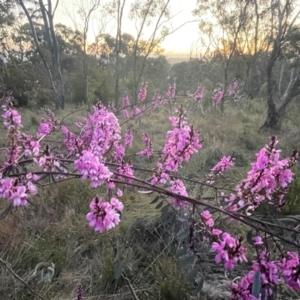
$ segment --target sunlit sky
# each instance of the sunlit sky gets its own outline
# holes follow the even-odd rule
[[[162,45],[165,50],[165,55],[182,54],[188,55],[200,36],[199,35],[198,22],[194,22],[186,24],[171,35],[166,38]],[[192,14],[192,10],[195,9],[197,0],[171,0],[170,7],[171,13],[174,17],[171,21],[173,30],[188,21],[192,21],[197,19]],[[74,16],[77,23],[80,24],[80,20],[76,13],[78,9],[78,5],[80,2],[88,3],[89,0],[61,0],[56,13],[55,22],[58,23],[62,23],[68,26],[74,27]],[[98,12],[96,12],[90,24],[90,28],[88,34],[88,39],[91,43],[101,28],[102,33],[107,33],[115,35],[116,30],[115,21],[110,18],[105,18]],[[122,31],[136,36],[136,29],[133,22],[128,19],[129,5],[133,0],[127,0],[128,3],[124,13]],[[151,32],[151,28],[143,32],[143,37],[148,38]],[[70,16],[72,16],[73,22]]]

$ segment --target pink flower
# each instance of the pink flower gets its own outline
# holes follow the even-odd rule
[[[178,194],[179,195],[188,196],[188,194],[185,187],[183,182],[180,180],[178,179],[172,182],[171,183],[170,190],[174,193]],[[181,207],[185,207],[186,205],[186,203],[175,197],[172,198],[172,203],[174,206]]]
[[[132,147],[133,139],[133,135],[132,131],[128,130],[125,135],[125,139],[124,143],[125,147]]]
[[[285,283],[295,290],[299,290],[300,288],[300,263],[298,253],[294,252],[287,252],[287,257],[283,258],[281,262],[277,264],[281,270]]]
[[[181,110],[179,113],[180,114],[179,118],[177,117],[171,117],[169,118],[173,126],[173,130],[167,132],[166,143],[162,151],[162,161],[164,161],[164,165],[163,167],[166,171],[173,172],[177,172],[179,167],[183,161],[189,161],[190,157],[194,154],[198,152],[202,147],[199,140],[199,134],[194,131],[193,127],[188,126],[185,120],[185,112]]]
[[[130,106],[130,101],[128,95],[124,94],[122,98],[123,108],[125,108],[129,106]]]
[[[232,156],[227,156],[229,157],[224,156],[211,170],[211,171],[216,172],[219,174],[220,174],[227,170],[234,165]]]
[[[38,137],[42,137],[41,136],[50,134],[53,128],[52,124],[51,124],[47,122],[41,122],[39,128]]]
[[[133,182],[132,181],[132,178],[134,178],[134,173],[131,164],[127,163],[123,163],[122,165],[117,168],[117,172],[122,175],[120,176],[119,174],[117,177],[129,183]],[[124,176],[124,177],[122,176],[123,174]]]
[[[123,159],[125,155],[125,150],[124,146],[120,145],[122,144],[117,144],[116,146],[115,144],[114,151],[114,160],[117,162],[121,162]]]
[[[148,84],[147,82],[143,82],[142,84],[139,92],[137,98],[139,102],[143,102],[146,99],[147,95],[147,90]]]
[[[213,105],[215,105],[219,104],[222,100],[224,96],[224,91],[222,90],[218,90],[220,91],[217,91],[215,95],[214,95],[212,99]]]
[[[209,227],[213,227],[214,225],[214,219],[213,221],[212,216],[210,212],[206,210],[207,211],[203,211],[201,214],[202,219],[205,224]]]
[[[123,203],[121,202],[116,198],[111,198],[110,203],[113,208],[120,212],[123,211],[124,207]]]
[[[5,112],[2,116],[4,120],[3,124],[9,129],[15,129],[20,128],[22,127],[21,120],[21,115],[15,110],[10,108],[5,111]]]
[[[135,107],[134,108],[132,117],[133,115],[133,117],[141,114],[141,110],[139,108]]]
[[[115,188],[115,183],[112,181],[110,181],[107,185],[110,190],[111,188],[111,190]]]
[[[217,235],[217,236],[221,234],[223,232],[221,230],[214,228],[212,229],[212,233],[213,235]]]
[[[263,242],[261,237],[260,236],[256,236],[254,239],[254,244],[257,245],[263,245]]]
[[[79,171],[82,176],[82,180],[83,179],[91,178],[91,187],[96,187],[105,183],[108,182],[113,173],[109,171],[109,170],[104,164],[100,162],[98,156],[94,155],[92,152],[88,151],[84,151],[81,157],[74,162],[75,169]]]
[[[229,233],[224,232],[222,235],[222,240],[221,238],[219,242],[213,242],[212,246],[212,250],[216,252],[215,260],[218,264],[219,263],[224,260],[224,267],[228,269],[233,269],[236,263],[240,261],[241,262],[247,262],[246,253],[246,249],[243,245],[242,247],[240,240],[234,239],[236,238],[231,237]]]
[[[153,152],[152,143],[150,138],[145,132],[142,137],[142,141],[143,141],[145,145],[145,149],[137,153],[137,155],[150,157],[151,155],[152,157]]]
[[[200,101],[203,99],[204,89],[206,88],[199,86],[196,91],[192,96],[195,100]]]
[[[26,187],[24,186],[18,186],[12,193],[10,197],[10,198],[13,202],[13,206],[23,206],[27,204],[27,200]]]
[[[168,99],[172,99],[175,98],[176,90],[176,85],[175,82],[172,86],[172,84],[169,84],[169,86],[168,90],[166,94],[166,96]]]
[[[227,209],[231,211],[236,210],[239,206],[248,211],[253,210],[260,205],[263,201],[268,200],[270,204],[276,205],[279,211],[285,204],[284,197],[287,188],[291,183],[293,179],[293,174],[290,169],[297,161],[298,155],[296,152],[289,158],[281,160],[279,158],[280,150],[276,150],[275,145],[279,142],[275,136],[271,138],[270,143],[260,150],[256,155],[256,162],[252,163],[252,168],[248,173],[247,178],[241,181],[236,187],[236,194],[231,197]]]
[[[129,113],[127,109],[123,109],[122,112],[123,115],[125,119],[129,119],[130,117]]]
[[[123,194],[122,190],[118,189],[117,188],[117,193],[116,193],[118,197],[122,197],[123,195]]]
[[[227,91],[229,96],[233,96],[234,101],[237,101],[239,97],[238,98],[239,90],[239,85],[240,85],[238,81],[235,78],[229,86]]]
[[[112,229],[113,228],[120,223],[120,216],[119,214],[113,206],[108,202],[103,202],[103,200],[99,197],[95,197],[90,204],[90,208],[91,210],[86,216],[86,218],[89,222],[89,226],[93,228],[94,228],[95,231],[99,231],[101,232]],[[114,200],[113,203],[117,205],[119,209],[120,207],[121,209],[121,203]]]

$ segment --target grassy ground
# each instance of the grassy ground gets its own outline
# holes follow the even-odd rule
[[[139,299],[162,299],[171,300],[198,299],[193,296],[194,287],[185,281],[185,275],[189,270],[180,267],[173,255],[179,246],[171,235],[162,228],[159,221],[159,211],[148,203],[154,198],[128,191],[122,197],[125,207],[120,226],[104,234],[94,233],[87,225],[85,218],[89,203],[95,192],[84,182],[74,180],[64,182],[44,189],[33,201],[34,205],[16,210],[0,222],[0,258],[9,263],[11,268],[35,291],[47,299],[76,299],[76,289],[78,284],[82,285],[84,299],[134,299],[130,287],[134,289]],[[235,153],[236,161],[236,168],[229,172],[227,178],[219,178],[219,184],[228,187],[233,187],[239,179],[243,178],[256,152],[268,142],[268,137],[272,134],[278,135],[283,154],[289,154],[295,148],[300,146],[299,131],[300,127],[299,108],[295,105],[289,109],[280,132],[257,133],[264,120],[266,108],[262,100],[245,101],[239,104],[226,104],[224,116],[216,109],[204,103],[202,116],[184,99],[178,99],[177,106],[181,104],[187,106],[189,120],[200,132],[204,148],[180,171],[181,175],[191,178],[202,178],[217,161],[224,155]],[[124,128],[131,127],[137,131],[137,136],[141,136],[144,131],[148,133],[153,141],[155,149],[161,149],[164,143],[166,131],[171,128],[166,116],[171,114],[167,105],[144,117],[140,121],[128,122]],[[14,278],[5,267],[0,268],[0,295],[3,300],[13,299],[18,300],[36,299],[22,283]],[[22,109],[24,131],[32,133],[36,131],[42,113],[38,111],[30,111]],[[124,272],[125,276],[118,281],[114,279],[114,245],[117,241],[121,252]],[[67,126],[72,126],[75,119],[85,113],[78,110],[63,120]],[[137,137],[132,148],[132,154],[143,149],[141,142]],[[131,157],[141,168],[152,164],[147,159],[138,160],[133,156]],[[66,111],[58,113],[59,118],[72,112],[71,108]],[[7,202],[1,199],[0,206],[1,210],[5,209]],[[49,267],[54,267],[53,277]],[[1,139],[1,144],[5,145],[5,139]],[[5,134],[1,127],[1,137]],[[241,226],[237,231],[244,231]]]

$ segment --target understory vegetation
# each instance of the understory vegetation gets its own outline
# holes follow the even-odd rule
[[[114,229],[103,234],[96,233],[88,227],[85,218],[90,200],[95,193],[87,183],[78,179],[74,179],[47,186],[32,200],[33,204],[24,209],[19,208],[1,220],[0,233],[0,257],[35,291],[47,299],[75,299],[80,287],[85,299],[133,299],[132,289],[139,299],[159,299],[174,300],[195,299],[226,299],[226,278],[222,266],[214,266],[214,257],[209,248],[203,247],[200,267],[204,270],[206,275],[201,293],[197,295],[194,284],[188,280],[187,275],[190,271],[190,266],[181,261],[177,253],[183,242],[169,225],[161,219],[161,209],[158,202],[148,205],[155,198],[155,194],[140,194],[126,188],[121,199],[125,207],[122,213],[122,222]],[[193,108],[193,99],[179,97],[169,106],[162,107],[138,121],[132,121],[128,126],[139,132],[136,136],[131,152],[131,159],[135,160],[135,153],[143,149],[139,137],[146,127],[149,135],[153,138],[154,150],[161,150],[165,137],[165,133],[170,127],[164,116],[176,107],[184,103],[190,121],[200,132],[204,147],[180,171],[180,176],[200,181],[221,158],[234,152],[236,166],[223,177],[218,178],[217,185],[229,188],[233,188],[249,169],[249,164],[253,159],[253,153],[261,147],[272,133],[277,135],[284,154],[290,153],[294,147],[300,147],[298,108],[296,102],[287,113],[281,131],[258,133],[259,125],[264,118],[264,101],[257,99],[244,101],[238,104],[229,102],[223,115],[216,109],[211,107],[205,108],[200,116]],[[27,288],[1,265],[0,282],[1,299],[36,299]],[[281,218],[287,215],[300,215],[300,185],[298,175],[292,185],[288,195],[288,204],[280,214],[273,210],[270,205],[262,207],[257,213],[266,218]],[[21,112],[23,119],[24,129],[36,132],[40,114],[24,108]],[[76,118],[85,114],[84,110],[70,108],[59,115],[70,115],[62,122],[71,127]],[[120,252],[124,271],[121,279],[115,280],[115,259],[116,251]],[[224,220],[219,224],[223,228],[229,228],[237,234],[247,234],[247,229]],[[286,287],[282,286],[282,299],[298,299],[296,294]],[[150,163],[146,157],[139,161],[139,166],[143,167]],[[188,189],[197,195],[192,182]],[[295,166],[294,172],[299,175],[299,167]],[[1,212],[5,209],[5,204],[1,203]],[[55,148],[55,141],[48,142]],[[210,195],[202,191],[202,197]],[[105,191],[98,188],[99,195]],[[242,274],[235,270],[237,277]],[[2,126],[1,134],[6,134]]]

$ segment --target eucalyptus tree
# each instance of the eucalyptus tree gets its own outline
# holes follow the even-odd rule
[[[55,101],[55,105],[56,109],[64,109],[65,103],[65,98],[64,83],[62,73],[57,38],[55,30],[54,19],[55,13],[59,4],[59,0],[54,3],[50,0],[44,1],[45,0],[31,1],[17,0],[17,2],[22,9],[26,17],[30,27],[31,35],[33,44],[43,63],[45,71],[48,76],[49,83],[51,87]],[[37,31],[41,25],[42,27],[43,37],[42,39],[38,38]]]

